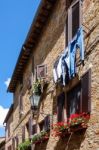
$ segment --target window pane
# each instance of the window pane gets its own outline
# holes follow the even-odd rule
[[[79,27],[79,2],[77,2],[72,8],[72,39],[74,37]]]
[[[80,113],[80,107],[81,93],[81,85],[80,84],[78,85],[71,90],[67,93],[67,117],[69,118],[71,114]]]
[[[33,134],[37,133],[37,125],[35,125],[37,124],[33,125]]]
[[[40,131],[43,131],[44,129],[44,119],[43,121],[39,123]]]
[[[46,131],[50,129],[50,117],[51,116],[47,115],[44,120],[44,130]]]
[[[46,68],[47,70],[46,65],[38,65],[37,68],[37,78],[42,78],[46,77],[46,73],[47,72]]]

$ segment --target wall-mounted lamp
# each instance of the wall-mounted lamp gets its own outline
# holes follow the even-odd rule
[[[40,97],[40,95],[32,94],[29,99],[30,99],[31,107],[33,110],[37,110],[40,100],[41,95]]]

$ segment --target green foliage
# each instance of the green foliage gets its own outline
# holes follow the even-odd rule
[[[28,149],[31,145],[31,144],[30,140],[26,140],[26,141],[20,144],[19,143],[18,150],[28,150]]]
[[[42,138],[48,137],[48,135],[46,131],[42,131],[38,134],[35,134],[32,138],[32,142],[34,143],[38,141],[42,141],[44,139]]]
[[[38,80],[37,81],[33,83],[32,90],[34,94],[41,94],[41,82],[42,81]]]

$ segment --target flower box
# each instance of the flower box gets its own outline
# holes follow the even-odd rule
[[[78,124],[76,125],[70,126],[70,132],[74,132],[88,128],[87,127],[87,125],[83,126],[82,124]]]
[[[60,136],[58,137],[63,137],[67,135],[68,134],[69,134],[68,130],[69,128],[68,124],[64,122],[59,122],[53,125],[53,134],[55,137]]]
[[[72,114],[68,120],[67,122],[59,122],[55,124],[52,126],[53,130],[53,134],[52,135],[56,137],[59,136],[60,137],[64,137],[68,135],[72,132],[74,132],[80,130],[85,129],[89,126],[87,125],[89,120],[90,116],[89,114],[84,112],[85,113],[76,114]]]
[[[39,133],[34,135],[32,139],[32,143],[35,144],[39,144],[44,142],[48,140],[49,138],[49,136],[47,132],[46,131],[42,131]]]
[[[85,113],[81,113],[83,114],[72,114],[69,119],[70,131],[70,132],[74,132],[79,130],[86,129],[88,125],[87,124],[90,117],[89,114]]]

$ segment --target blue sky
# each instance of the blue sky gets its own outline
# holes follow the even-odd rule
[[[28,32],[34,16],[38,6],[41,0],[0,0],[0,136],[4,136],[4,129],[2,126],[2,121],[4,118],[6,113],[12,102],[12,94],[6,92],[7,88],[5,81],[7,81],[12,75],[17,59],[20,52],[21,47],[25,40],[26,36]]]

